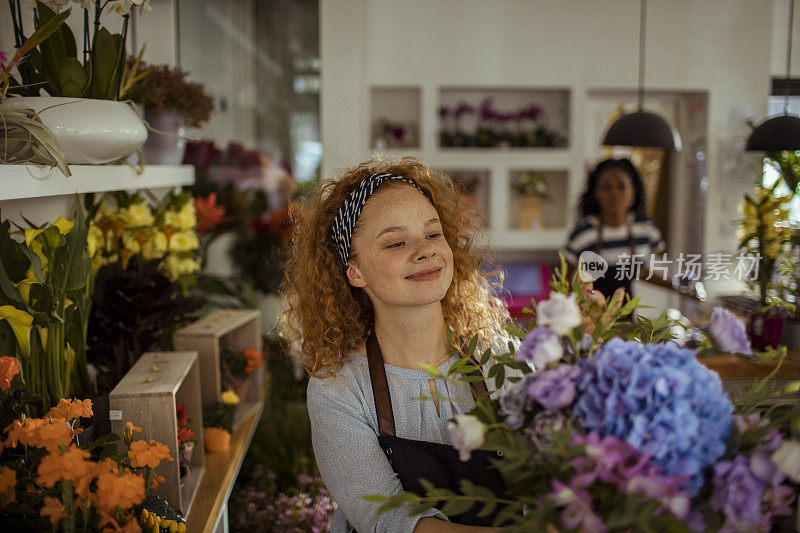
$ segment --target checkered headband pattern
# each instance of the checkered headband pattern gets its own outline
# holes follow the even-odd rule
[[[352,235],[354,227],[368,198],[387,180],[398,180],[408,183],[424,193],[413,181],[395,174],[383,173],[376,173],[364,179],[350,195],[340,208],[334,220],[331,232],[331,236],[343,267],[347,268],[351,244]]]

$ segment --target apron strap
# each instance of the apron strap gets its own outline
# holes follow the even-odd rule
[[[384,436],[395,436],[395,425],[388,384],[381,350],[374,331],[368,335],[366,342],[367,357],[369,366],[374,399],[378,418],[380,434]],[[476,399],[488,391],[484,380],[470,382]],[[471,376],[483,376],[477,367],[475,370],[467,374]],[[478,366],[474,358],[470,357],[471,361]]]

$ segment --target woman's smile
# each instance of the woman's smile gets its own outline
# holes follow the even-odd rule
[[[438,280],[441,274],[442,268],[440,267],[424,270],[408,276],[406,276],[406,279],[416,282],[425,282]]]

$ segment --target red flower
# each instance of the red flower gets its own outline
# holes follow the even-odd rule
[[[178,403],[176,406],[176,414],[178,427],[186,426],[188,419],[188,410],[186,406]]]
[[[249,373],[254,371],[259,367],[263,366],[263,358],[261,353],[259,350],[251,349],[245,349],[243,354],[247,361],[246,372]]]
[[[194,432],[186,426],[181,426],[178,432],[178,442],[181,443],[191,440],[194,436]]]
[[[227,220],[224,207],[217,205],[217,197],[215,192],[211,192],[206,198],[199,198],[195,199],[195,208],[197,219],[197,223],[196,230],[198,234],[203,234],[212,226],[223,222]]]

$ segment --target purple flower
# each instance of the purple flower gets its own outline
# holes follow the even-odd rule
[[[740,531],[745,527],[749,527],[755,530],[759,528],[765,518],[761,511],[761,502],[765,487],[765,483],[757,478],[749,468],[749,461],[747,457],[740,455],[731,460],[721,461],[714,466],[713,483],[713,492],[710,500],[711,508],[716,511],[722,511],[726,518],[726,525]]]
[[[499,397],[500,412],[506,416],[505,423],[514,429],[518,429],[523,425],[525,413],[531,408],[533,402],[528,393],[528,389],[530,385],[536,378],[535,374],[528,373],[520,381],[516,383],[503,394]]]
[[[562,508],[561,517],[562,526],[567,529],[576,529],[592,533],[604,533],[608,530],[600,517],[594,513],[591,496],[584,488],[566,485],[558,480],[552,480],[553,492],[546,496],[557,508]]]
[[[450,110],[451,109],[446,106],[440,106],[439,110],[439,114],[440,118],[447,118],[450,114]]]
[[[532,365],[535,370],[540,371],[546,368],[548,364],[557,362],[563,357],[563,348],[560,339],[553,330],[547,327],[540,326],[532,329],[526,336],[515,355],[516,360],[520,361],[524,361]]]
[[[530,386],[528,390],[529,395],[547,409],[552,410],[556,410],[569,405],[573,402],[576,392],[576,382],[580,375],[580,371],[577,367],[569,365],[560,365],[554,369],[540,373],[535,380]]]
[[[747,354],[752,354],[752,350],[750,341],[747,335],[744,323],[733,313],[721,307],[715,307],[712,313],[711,323],[709,329],[709,333],[717,349],[724,352]]]

